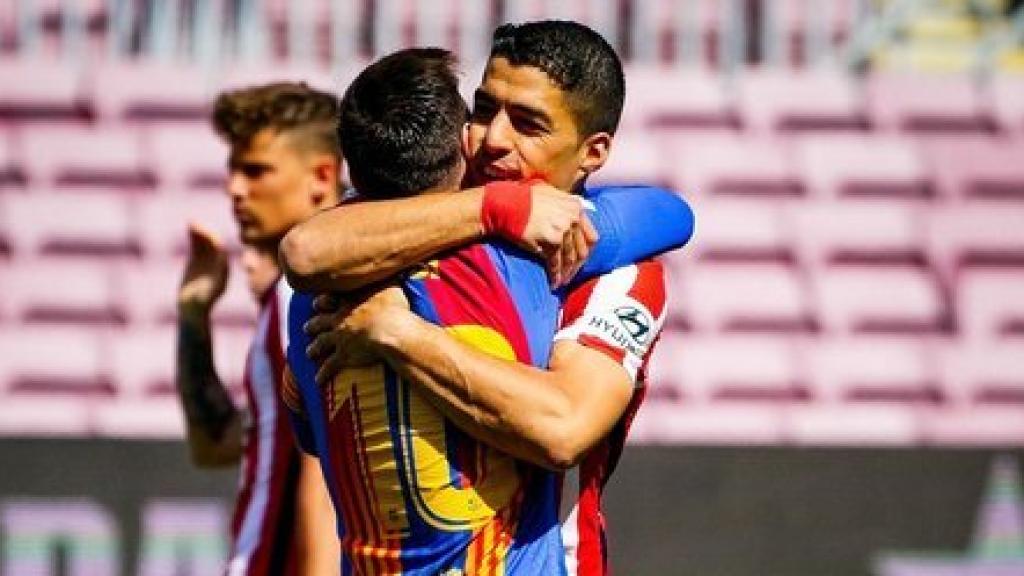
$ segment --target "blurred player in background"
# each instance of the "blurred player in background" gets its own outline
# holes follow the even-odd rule
[[[290,228],[319,210],[338,203],[341,160],[337,131],[337,98],[300,84],[280,83],[223,93],[215,100],[213,128],[230,146],[228,193],[246,252],[243,261],[259,305],[256,333],[246,362],[244,383],[247,407],[237,408],[214,369],[210,313],[226,287],[229,257],[221,240],[197,224],[189,224],[190,251],[178,297],[179,320],[177,385],[185,414],[187,437],[193,460],[200,467],[241,465],[239,491],[232,519],[232,549],[226,572],[230,576],[243,575],[338,574],[340,563],[332,509],[315,458],[300,456],[279,394],[287,339],[287,303],[292,291],[281,278],[276,258],[279,241]]]
[[[312,321],[316,352],[331,351],[317,379],[330,383],[339,366],[354,364],[364,353],[379,355],[464,431],[501,451],[546,468],[563,471],[561,503],[565,569],[574,574],[603,574],[607,569],[600,494],[617,461],[630,420],[642,398],[643,371],[665,318],[665,281],[660,264],[650,261],[625,266],[569,290],[547,371],[489,355],[411,313],[393,293],[382,292],[357,306]],[[588,196],[585,179],[605,163],[622,107],[624,86],[621,64],[611,47],[596,32],[571,22],[543,22],[498,28],[487,70],[476,97],[467,137],[470,176],[478,183],[542,178],[563,190]],[[309,287],[351,289],[373,283],[444,250],[478,240],[488,232],[486,190],[344,207],[323,213],[292,232],[284,244],[287,267]],[[497,219],[517,222],[518,239],[527,247],[548,257],[554,282],[563,285],[591,249],[579,201],[563,193],[564,205],[536,203],[537,195],[530,185],[513,185],[503,199],[521,208],[518,214]],[[659,222],[657,211],[618,215],[622,222],[654,232],[665,226],[691,227],[692,221]],[[543,211],[562,216],[542,219]],[[517,564],[514,549],[508,565]],[[339,330],[327,332],[341,319]]]

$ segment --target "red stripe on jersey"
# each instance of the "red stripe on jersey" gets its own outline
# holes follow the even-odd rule
[[[251,427],[246,432],[245,446],[241,464],[242,468],[242,475],[241,486],[236,501],[232,517],[231,530],[233,545],[237,541],[245,514],[251,503],[256,472],[256,463],[258,451],[259,439],[255,427]],[[252,421],[258,421],[259,409],[252,392],[252,377],[250,368],[253,354],[251,346],[245,362],[245,370],[243,376],[243,386]]]
[[[628,295],[645,306],[656,320],[661,316],[666,303],[666,297],[663,265],[659,261],[649,260],[637,264],[638,271],[636,280],[629,291]]]
[[[606,552],[604,548],[604,523],[601,508],[601,496],[605,465],[608,459],[609,443],[605,439],[581,462],[580,475],[580,493],[578,505],[577,528],[579,534],[577,575],[582,576],[602,575],[606,573]]]
[[[578,341],[582,345],[594,350],[599,351],[607,355],[617,363],[621,365],[624,362],[626,351],[620,347],[612,345],[597,337],[587,334],[582,334]]]
[[[562,315],[561,326],[566,326],[577,320],[583,313],[600,278],[598,277],[589,280],[572,290],[566,299],[562,307]]]

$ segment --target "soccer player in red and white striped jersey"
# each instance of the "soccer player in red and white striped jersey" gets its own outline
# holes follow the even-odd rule
[[[614,470],[622,451],[630,424],[644,396],[645,372],[650,357],[665,322],[667,303],[666,283],[662,265],[656,261],[646,261],[620,268],[606,275],[590,280],[571,291],[563,305],[561,327],[554,340],[571,340],[591,349],[602,352],[624,368],[636,389],[623,415],[610,432],[593,447],[578,465],[563,473],[560,506],[563,545],[566,552],[566,570],[570,576],[603,574],[607,573],[607,558],[605,526],[601,503],[603,489]]]
[[[244,368],[245,410],[235,407],[213,364],[210,311],[223,293],[228,275],[228,255],[219,237],[196,225],[190,227],[191,250],[178,297],[179,325],[177,384],[185,413],[187,434],[193,459],[201,468],[241,464],[239,491],[232,519],[232,550],[225,571],[228,576],[335,575],[340,571],[340,552],[335,533],[333,510],[316,459],[299,453],[280,394],[287,338],[287,303],[292,293],[277,264],[278,243],[288,230],[317,211],[337,203],[341,157],[336,129],[337,98],[301,84],[280,83],[228,92],[219,96],[214,106],[213,125],[231,147],[227,190],[243,244],[251,249],[246,253],[250,284],[260,305],[256,331]]]

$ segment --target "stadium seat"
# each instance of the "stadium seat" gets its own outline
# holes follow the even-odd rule
[[[933,210],[930,218],[929,235],[930,250],[944,272],[948,274],[963,267],[984,267],[1001,266],[1024,267],[1024,206],[1017,203],[986,201],[976,201],[956,206],[949,206]]]
[[[225,195],[186,194],[180,191],[166,191],[160,195],[142,200],[138,210],[139,214],[139,233],[145,255],[151,258],[165,259],[172,256],[182,256],[188,252],[188,222],[195,221],[215,231],[231,252],[239,251],[238,229],[232,215],[230,199]]]
[[[666,139],[666,156],[670,162],[666,167],[673,184],[677,189],[686,191],[688,195],[744,195],[777,197],[799,196],[803,191],[803,183],[794,170],[788,147],[782,141],[725,134],[680,133]]]
[[[810,202],[794,207],[794,218],[800,252],[806,261],[819,266],[830,263],[854,263],[867,264],[890,263],[921,265],[927,261],[926,250],[925,217],[921,208],[913,205],[860,198],[834,201]]]
[[[336,72],[325,67],[309,63],[282,62],[280,65],[274,66],[241,63],[232,67],[221,76],[217,91],[232,90],[276,82],[304,82],[316,89],[336,94],[343,94],[345,89],[358,72],[357,66],[346,66]]]
[[[91,403],[78,398],[45,394],[5,395],[0,405],[0,436],[33,437],[88,437],[91,433]]]
[[[795,238],[790,211],[785,207],[755,199],[723,197],[697,197],[692,202],[694,212],[699,215],[699,240],[686,248],[687,252],[695,252],[700,260],[735,262],[764,262],[795,263]]]
[[[135,218],[128,199],[119,194],[111,194],[109,190],[99,189],[75,191],[61,190],[43,191],[36,189],[32,194],[8,196],[5,200],[7,224],[14,250],[26,255],[43,254],[58,254],[112,256],[138,256],[142,248],[135,234]]]
[[[903,197],[919,198],[931,194],[930,174],[911,141],[900,137],[873,135],[836,134],[805,136],[799,138],[796,144],[796,168],[805,180],[812,193],[823,198],[831,198],[843,196],[878,196],[886,198]]]
[[[1024,269],[997,269],[968,269],[958,276],[956,289],[954,295],[959,330],[964,337],[978,342],[993,341],[1009,335],[1024,335]]]
[[[697,0],[680,4],[672,0],[653,0],[635,3],[629,36],[631,42],[629,51],[633,61],[647,63],[661,62],[667,59],[678,65],[684,63],[697,66],[713,65],[718,59],[717,48],[719,29],[725,17],[723,13],[726,4],[717,0]],[[674,54],[666,54],[665,46],[674,47]],[[689,37],[683,37],[684,31]]]
[[[782,426],[782,434],[786,441],[799,446],[913,446],[919,444],[923,438],[920,410],[906,405],[861,404],[853,405],[812,404],[807,406],[797,407],[787,411]]]
[[[760,402],[751,403],[735,402],[687,406],[661,402],[648,402],[641,406],[626,440],[634,444],[661,445],[779,445],[784,442],[783,429],[784,410],[778,405]]]
[[[177,121],[188,120],[204,121],[208,116],[212,98],[208,88],[210,82],[203,70],[188,66],[134,61],[129,63],[107,62],[96,67],[90,75],[89,82],[97,115],[103,122],[163,120]]]
[[[641,134],[631,135],[627,133],[616,137],[612,145],[607,163],[587,181],[596,184],[644,184],[653,185],[666,183],[667,179],[663,167],[667,163],[663,161],[661,147],[647,135]]]
[[[873,332],[918,333],[940,332],[948,328],[949,318],[947,307],[935,278],[928,270],[901,266],[843,266],[820,268],[813,277],[819,319],[828,331],[838,334]]]
[[[53,257],[42,259],[17,261],[7,269],[7,276],[3,280],[5,295],[13,315],[23,323],[120,325],[126,322],[126,313],[116,291],[111,267],[102,261],[80,258]]]
[[[0,60],[0,119],[21,120],[71,120],[80,121],[88,118],[90,112],[89,103],[84,100],[80,91],[80,69],[45,59],[20,59],[7,57]]]
[[[154,176],[143,153],[138,133],[134,130],[109,127],[97,128],[48,126],[23,132],[21,136],[24,165],[31,183],[35,186],[74,185],[98,185],[117,186],[130,189],[153,186]]]
[[[175,397],[154,398],[129,400],[116,399],[97,403],[93,409],[93,430],[95,434],[107,438],[144,438],[174,440],[183,440],[185,436],[184,419],[180,404]]]
[[[674,390],[673,397],[687,404],[703,404],[737,401],[758,402],[802,402],[811,398],[796,344],[792,339],[775,336],[732,336],[712,338],[665,333],[655,350],[651,363],[649,378],[653,387]]]
[[[122,265],[117,272],[125,304],[135,325],[139,327],[166,325],[176,321],[176,297],[184,269],[184,260],[170,260],[158,259],[139,265]],[[242,270],[236,265],[232,265],[226,292],[213,310],[213,319],[215,323],[232,326],[251,327],[254,319],[256,306],[250,293]]]
[[[20,160],[16,157],[11,135],[8,131],[0,130],[0,193],[6,188],[17,186],[23,186],[25,182],[25,175],[20,164]]]
[[[1024,406],[999,405],[979,406],[975,405],[968,408],[958,407],[928,411],[922,421],[922,432],[924,443],[946,447],[955,446],[1024,447]]]
[[[866,115],[849,78],[837,70],[825,69],[814,69],[797,72],[784,68],[750,69],[740,76],[738,89],[740,109],[744,125],[748,129],[760,132],[775,130],[786,131],[815,130],[861,130],[867,128]]]
[[[1024,155],[1024,138],[1012,139],[986,136],[970,137],[960,136],[930,139],[922,149],[927,158],[930,170],[934,173],[938,193],[948,198],[969,200],[978,199],[1009,199],[1024,200],[1024,165],[1019,161]]]
[[[1024,407],[1024,339],[1009,339],[1001,341],[974,342],[966,341],[955,342],[946,349],[940,358],[947,392],[962,408],[980,404],[1006,404]]]
[[[943,400],[939,383],[939,375],[934,360],[935,351],[924,339],[892,337],[842,337],[820,340],[809,344],[807,349],[808,361],[815,395],[826,403],[837,404],[844,402],[872,402],[922,404],[934,404]]]
[[[999,120],[1000,124],[1005,130],[1019,135],[1024,133],[1024,78],[1018,75],[998,74],[992,77],[990,88],[994,111]]]
[[[703,263],[692,268],[684,277],[672,281],[673,291],[684,301],[694,327],[699,330],[732,332],[757,331],[803,332],[813,329],[815,325],[802,279],[788,266],[771,264]]]
[[[45,394],[84,398],[94,396],[111,396],[114,391],[104,364],[101,331],[80,327],[9,326],[0,331],[0,355],[4,360],[0,365],[0,389],[5,389],[8,395],[1,404],[5,404],[15,395],[38,395]]]
[[[627,66],[625,72],[629,96],[626,100],[620,125],[622,131],[645,131],[653,129],[733,129],[739,126],[739,120],[720,78],[703,68],[683,69],[635,63]]]
[[[204,189],[223,191],[227,172],[228,148],[208,125],[172,125],[168,124],[152,128],[147,135],[154,165],[160,185],[165,190]]]
[[[926,75],[883,73],[876,72],[868,77],[867,85],[869,105],[874,123],[882,130],[899,130],[913,132],[990,132],[995,130],[995,121],[984,105],[980,90],[969,75]]]
[[[134,325],[131,330],[119,331],[109,336],[109,360],[110,372],[119,398],[127,400],[142,400],[154,395],[171,395],[175,393],[174,380],[176,349],[176,329],[172,326],[147,327]]]

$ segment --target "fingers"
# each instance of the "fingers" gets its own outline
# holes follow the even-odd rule
[[[337,349],[336,344],[330,333],[321,334],[314,338],[311,343],[306,349],[306,356],[318,364]]]
[[[580,220],[580,227],[583,232],[583,236],[586,241],[588,246],[588,251],[596,244],[600,237],[595,227],[586,213],[582,213]]]
[[[188,224],[188,231],[190,246],[193,250],[202,249],[218,251],[223,251],[224,247],[222,241],[217,234],[198,222],[191,220]]]
[[[324,386],[333,381],[343,368],[342,364],[342,360],[338,354],[334,354],[330,356],[320,365],[316,375],[316,381],[319,386]]]
[[[563,256],[561,247],[556,246],[548,250],[544,250],[547,261],[547,267],[550,283],[553,288],[558,286],[562,283],[563,267]]]
[[[325,313],[338,312],[342,304],[342,300],[338,295],[329,293],[323,293],[316,297],[313,302],[313,309],[317,312]]]

